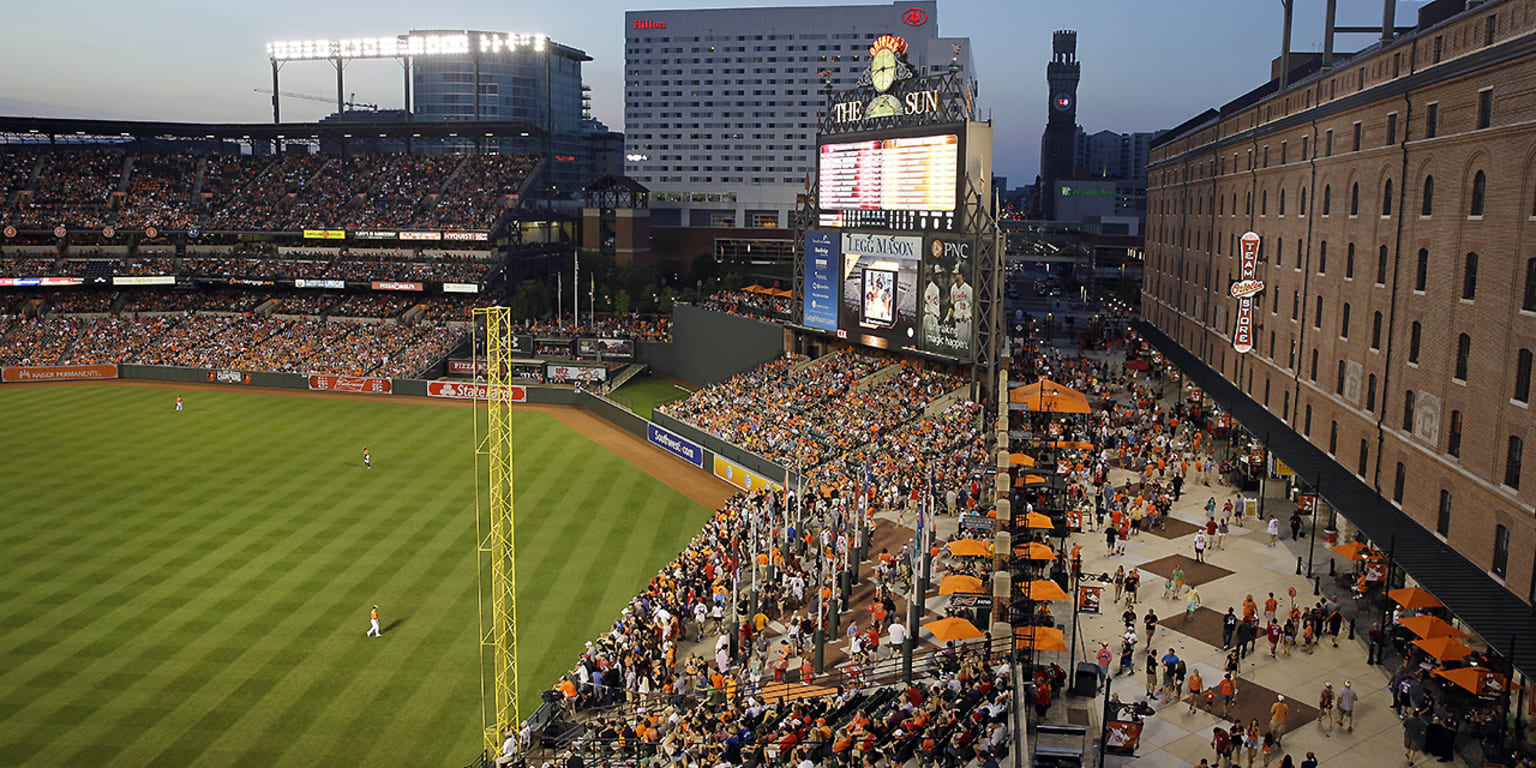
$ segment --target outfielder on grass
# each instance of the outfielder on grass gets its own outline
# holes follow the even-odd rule
[[[378,606],[374,604],[370,614],[370,627],[365,633],[365,637],[382,637],[382,632],[380,626]]]
[[[363,449],[363,460],[366,468],[371,469],[371,455],[366,445]]]

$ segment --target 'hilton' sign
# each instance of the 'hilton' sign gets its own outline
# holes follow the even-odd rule
[[[634,23],[634,29],[641,30],[667,29],[666,21],[641,20],[636,20]]]

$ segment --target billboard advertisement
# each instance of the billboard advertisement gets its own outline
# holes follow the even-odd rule
[[[235,370],[223,369],[217,370],[211,369],[206,371],[207,381],[213,383],[236,384],[248,384],[252,381],[250,374]]]
[[[0,287],[39,287],[62,286],[76,286],[84,284],[84,279],[76,277],[62,277],[47,276],[37,277],[0,278]]]
[[[428,382],[427,391],[428,397],[483,400],[487,399],[487,387],[486,383],[440,380]],[[527,402],[527,389],[520,385],[509,385],[503,388],[507,396],[497,399],[512,402]]]
[[[595,367],[549,364],[546,368],[546,380],[553,382],[573,381],[592,382],[601,382],[606,380],[607,374],[607,369],[603,367]]]
[[[309,375],[308,380],[309,389],[314,390],[387,394],[391,392],[391,380],[386,378],[379,378],[348,376],[318,375]]]
[[[952,232],[959,230],[960,177],[964,166],[959,133],[932,133],[932,129],[914,135],[896,136],[884,135],[866,139],[821,143],[818,155],[818,219],[820,226]]]
[[[112,284],[120,286],[151,285],[171,285],[176,283],[176,277],[172,275],[158,275],[154,276],[117,276],[112,278]]]
[[[577,354],[581,357],[594,357],[606,359],[617,359],[626,360],[633,359],[635,351],[635,345],[632,339],[622,339],[581,338],[577,343]]]
[[[704,464],[704,451],[701,446],[653,423],[647,422],[647,438],[649,442],[703,470]]]
[[[921,346],[925,351],[965,360],[973,358],[973,334],[974,288],[972,281],[974,263],[972,259],[973,245],[972,241],[933,236],[928,242],[923,259]]]
[[[471,294],[480,292],[478,284],[468,283],[445,282],[441,284],[443,293],[469,293]]]
[[[827,331],[836,331],[838,326],[837,296],[837,271],[840,258],[839,233],[820,231],[809,231],[805,235],[804,285],[802,291],[804,307],[802,321],[805,326]]]
[[[884,349],[918,346],[918,278],[923,238],[880,234],[844,233],[841,239],[841,300],[839,304],[839,327],[862,344]]]
[[[713,464],[713,472],[716,476],[745,491],[754,491],[771,488],[777,491],[782,491],[782,486],[778,483],[768,480],[760,475],[715,454]]]
[[[105,365],[69,365],[51,366],[5,367],[0,370],[0,380],[8,383],[113,379],[118,377],[117,365],[107,364]]]
[[[298,278],[293,281],[296,288],[315,289],[345,289],[345,281],[336,279],[314,279]]]
[[[373,290],[400,291],[413,291],[418,292],[424,290],[424,285],[419,282],[389,281],[372,281],[371,285]]]

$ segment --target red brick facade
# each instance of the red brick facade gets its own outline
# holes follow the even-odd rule
[[[1405,513],[1529,602],[1536,591],[1536,422],[1530,355],[1536,352],[1536,0],[1505,0],[1483,4],[1443,23],[1407,35],[1240,108],[1216,111],[1154,148],[1149,165],[1144,316],[1392,500],[1398,500]],[[1230,345],[1237,301],[1226,293],[1237,269],[1237,238],[1250,229],[1262,237],[1253,351],[1239,356]]]

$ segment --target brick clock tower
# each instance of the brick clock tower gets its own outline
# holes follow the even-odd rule
[[[1060,30],[1053,34],[1053,56],[1047,68],[1048,94],[1048,122],[1042,137],[1041,152],[1041,175],[1043,182],[1039,198],[1044,219],[1054,219],[1056,214],[1054,190],[1057,180],[1073,178],[1075,157],[1077,90],[1080,77],[1080,66],[1075,54],[1076,31]]]

